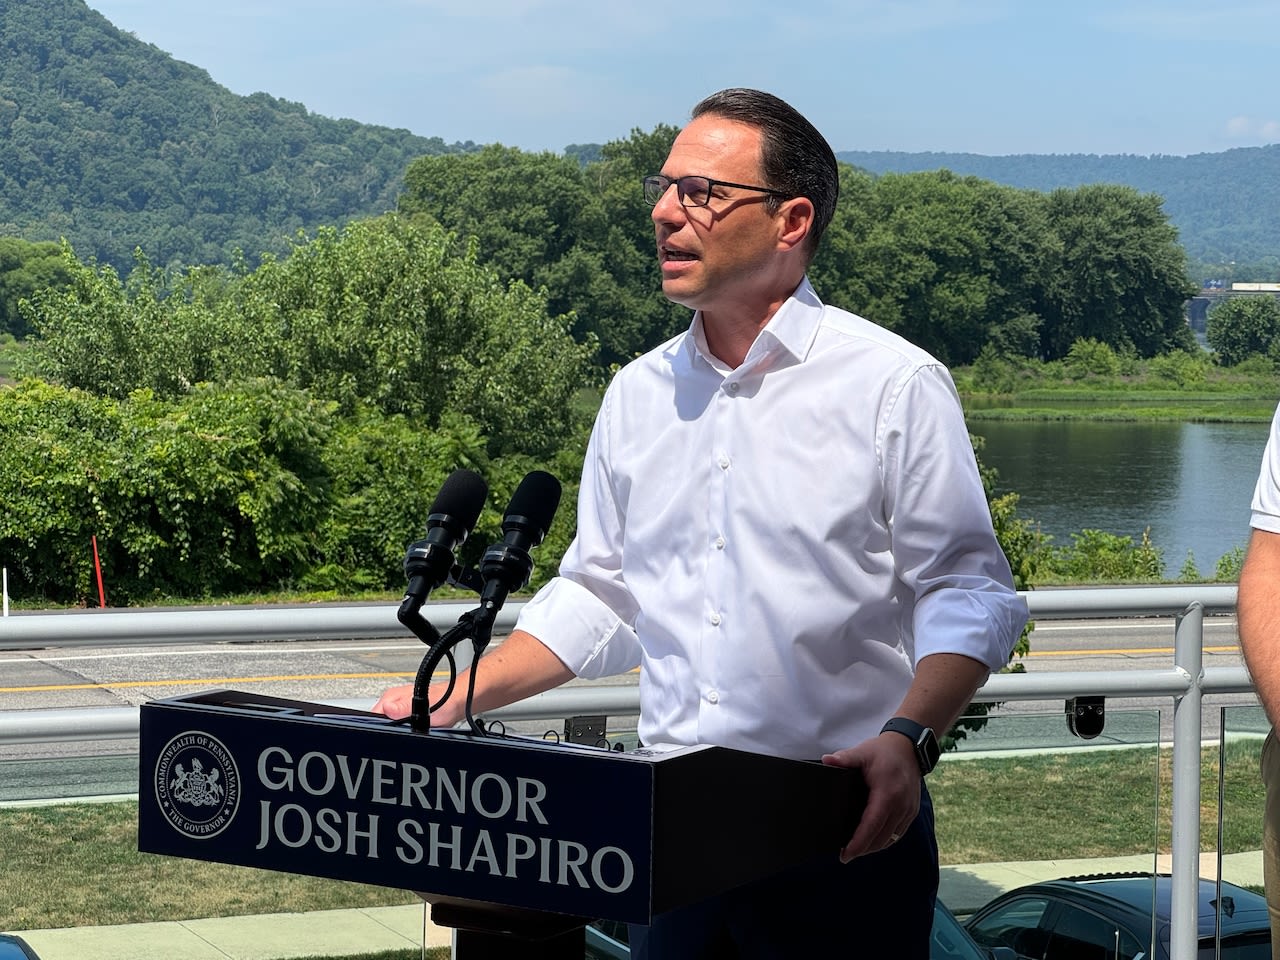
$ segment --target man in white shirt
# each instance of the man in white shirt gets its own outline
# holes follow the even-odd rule
[[[1261,769],[1266,795],[1263,828],[1263,853],[1264,883],[1274,943],[1280,943],[1280,744],[1276,742],[1275,725],[1280,719],[1280,408],[1274,416],[1252,502],[1251,535],[1239,582],[1237,607],[1239,638],[1246,664],[1265,711],[1273,726],[1264,741],[1261,754]]]
[[[822,304],[804,276],[839,192],[836,159],[819,132],[786,103],[760,91],[732,89],[705,98],[677,138],[660,173],[646,178],[665,296],[696,311],[690,329],[623,368],[606,392],[589,444],[579,496],[577,534],[556,577],[524,608],[514,633],[476,666],[475,708],[480,711],[543,691],[575,676],[596,677],[641,668],[640,738],[646,743],[707,743],[855,768],[868,784],[868,806],[840,855],[658,919],[632,933],[634,957],[812,957],[856,946],[867,956],[926,959],[938,870],[931,806],[922,779],[936,760],[936,736],[951,726],[990,672],[1004,665],[1027,617],[994,533],[958,399],[948,371],[924,351],[859,317]],[[395,717],[410,712],[411,686],[388,690],[376,708]],[[433,723],[452,724],[462,718],[461,692],[431,716]]]

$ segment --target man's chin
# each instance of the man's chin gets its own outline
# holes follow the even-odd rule
[[[662,294],[671,302],[696,310],[697,295],[688,283],[673,279],[668,281],[664,279],[662,283]]]

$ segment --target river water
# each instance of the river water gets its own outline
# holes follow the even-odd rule
[[[1018,516],[1037,522],[1055,545],[1070,545],[1072,533],[1091,528],[1140,540],[1145,528],[1164,558],[1166,577],[1177,578],[1189,551],[1201,575],[1212,576],[1219,557],[1248,542],[1251,499],[1269,429],[1269,424],[1125,423],[1078,421],[1026,422],[972,421],[969,430],[986,441],[979,458],[998,471],[997,491],[1019,493]]]

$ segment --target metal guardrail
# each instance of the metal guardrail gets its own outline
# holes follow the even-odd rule
[[[290,605],[267,607],[238,607],[149,610],[105,609],[82,612],[17,613],[0,619],[0,650],[30,649],[53,645],[60,647],[227,642],[293,640],[362,639],[411,636],[395,615],[399,604],[371,603],[355,605]],[[474,603],[429,603],[422,608],[423,616],[439,627],[452,626],[463,613],[474,608]],[[520,604],[514,602],[500,611],[494,629],[507,630],[514,626]]]
[[[1032,591],[1024,594],[1034,620],[1100,618],[1121,616],[1174,618],[1174,659],[1169,669],[1114,672],[1045,672],[991,676],[975,698],[982,701],[1048,700],[1093,695],[1151,698],[1168,697],[1173,699],[1172,894],[1171,955],[1174,960],[1194,960],[1197,954],[1196,929],[1200,834],[1200,745],[1203,693],[1249,692],[1254,687],[1244,668],[1202,668],[1203,617],[1235,613],[1236,586],[1170,586],[1091,588]],[[339,606],[21,614],[0,619],[0,649],[28,649],[50,645],[159,644],[294,639],[338,639],[404,637],[407,633],[395,618],[396,605]],[[137,707],[15,711],[0,712],[0,744],[136,737],[139,713]],[[631,715],[639,712],[639,693],[635,687],[577,686],[554,690],[485,715],[502,719],[549,719],[582,714]],[[451,626],[471,605],[440,603],[424,607],[424,615],[439,628]],[[513,602],[504,609],[497,628],[509,631],[522,604]],[[345,705],[368,706],[368,701],[340,701]]]

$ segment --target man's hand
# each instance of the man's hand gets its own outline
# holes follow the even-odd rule
[[[856,746],[823,756],[823,763],[860,770],[868,790],[867,804],[857,829],[841,852],[842,862],[888,847],[904,834],[918,813],[922,786],[921,769],[911,740],[895,732],[887,732]],[[895,715],[909,718],[936,731],[948,730],[988,675],[988,668],[980,662],[962,654],[936,653],[922,658],[916,665],[915,677]]]
[[[410,715],[412,711],[412,705],[413,683],[387,688],[372,708],[373,712],[383,714],[393,719],[401,719]]]
[[[411,715],[414,683],[387,688],[372,708],[373,712],[383,714],[393,719],[400,719]],[[449,700],[431,712],[430,720],[433,727],[451,726],[459,722],[462,716],[455,716],[459,711],[453,707],[458,698],[459,686],[455,685],[454,693]],[[428,703],[434,705],[439,698],[443,696],[446,685],[440,682],[430,684],[427,694]]]
[[[921,776],[919,763],[909,740],[898,733],[882,734],[857,746],[822,756],[823,764],[860,770],[867,787],[867,804],[855,832],[840,853],[840,860],[846,863],[857,857],[882,850],[896,842],[907,830],[916,817],[920,806]]]

